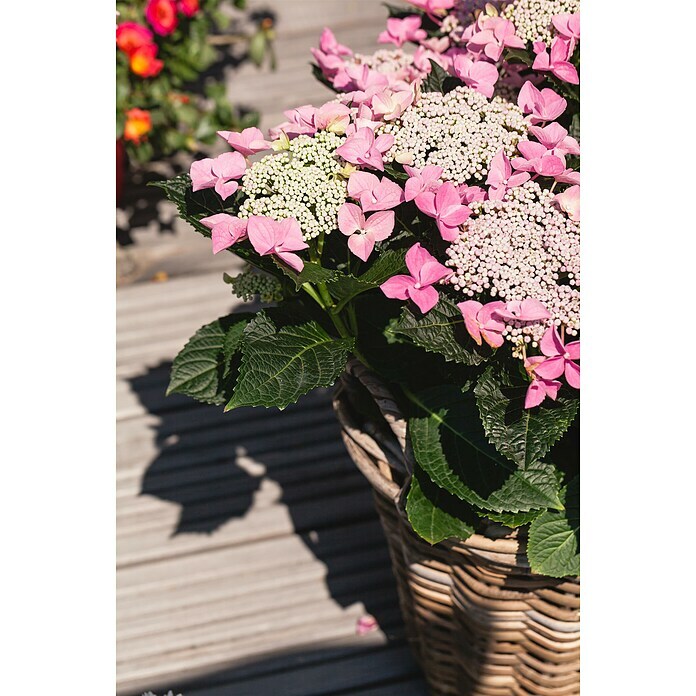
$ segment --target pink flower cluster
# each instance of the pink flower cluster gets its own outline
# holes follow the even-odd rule
[[[552,18],[555,35],[550,43],[534,42],[533,75],[525,78],[503,61],[506,49],[528,49],[529,44],[517,34],[514,23],[487,5],[471,24],[450,31],[456,0],[417,0],[411,3],[443,27],[442,34],[429,37],[423,13],[390,19],[378,40],[401,49],[410,41],[419,47],[402,70],[383,72],[360,60],[326,28],[313,52],[321,70],[339,92],[336,99],[321,106],[305,105],[285,112],[285,121],[269,131],[268,140],[258,128],[218,132],[233,151],[193,163],[190,172],[193,192],[212,188],[223,201],[239,193],[223,211],[200,220],[210,230],[214,254],[246,240],[259,256],[270,256],[300,273],[305,265],[299,253],[311,247],[311,259],[321,258],[323,242],[312,241],[334,230],[342,235],[351,254],[368,263],[394,235],[398,220],[416,220],[416,234],[404,222],[399,234],[415,236],[404,258],[408,273],[395,275],[381,284],[381,292],[390,299],[412,302],[423,315],[434,309],[443,290],[450,297],[465,296],[457,305],[468,333],[476,344],[497,350],[510,340],[513,356],[522,360],[529,379],[525,408],[537,407],[547,398],[555,401],[563,384],[579,390],[579,341],[564,342],[579,332],[579,265],[580,173],[570,166],[580,154],[579,142],[557,120],[565,115],[569,103],[555,90],[543,85],[559,79],[577,85],[580,79],[572,59],[579,41],[579,14],[559,14]],[[491,145],[490,129],[484,129],[482,139],[459,145],[457,127],[468,135],[475,126],[449,125],[447,104],[455,97],[477,103],[476,118],[488,107],[500,111],[507,130]],[[445,94],[422,94],[417,83],[430,69],[431,59],[464,83]],[[516,79],[517,106],[493,94],[503,71],[504,77]],[[453,146],[438,160],[425,160],[418,148],[443,149],[438,133],[449,130]],[[409,139],[402,137],[412,121],[426,128]],[[432,238],[422,224],[427,220],[439,238],[433,249],[426,248]],[[315,230],[308,209],[324,211]],[[249,157],[268,151],[275,152],[252,164]],[[466,166],[468,150],[475,150],[479,159]],[[326,199],[319,205],[317,192],[326,190]],[[444,126],[430,125],[443,115]],[[256,173],[270,171],[268,179]]]
[[[402,80],[412,82],[420,80],[431,71],[431,60],[466,84],[490,98],[499,79],[501,66],[514,79],[520,67],[502,62],[505,49],[527,49],[527,41],[517,33],[514,23],[508,18],[499,15],[492,5],[487,5],[478,15],[474,22],[465,27],[458,24],[464,15],[455,0],[411,0],[414,5],[442,27],[442,35],[429,37],[423,26],[423,15],[416,14],[387,20],[387,28],[378,37],[379,43],[391,43],[400,49],[408,42],[417,46],[410,63],[397,73],[384,73],[356,63],[359,58],[347,47],[339,43],[329,29],[325,29],[321,37],[319,48],[311,49],[323,74],[337,90],[348,93],[363,90],[359,83],[385,87]],[[540,73],[549,72],[560,80],[574,84],[580,83],[577,68],[570,62],[580,38],[580,24],[579,13],[564,13],[553,16],[552,21],[555,34],[548,49],[545,41],[535,41],[532,46],[536,57],[532,67]],[[444,29],[446,25],[459,27],[455,30]]]

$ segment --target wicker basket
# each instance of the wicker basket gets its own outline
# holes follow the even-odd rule
[[[579,694],[579,578],[568,578],[560,580],[532,574],[525,553],[525,537],[494,524],[463,542],[446,541],[432,546],[413,533],[404,512],[403,494],[412,466],[406,435],[406,424],[386,386],[358,362],[351,362],[335,394],[334,405],[349,454],[374,488],[377,508],[388,542],[409,642],[423,669],[433,695],[482,696],[562,696]],[[363,384],[380,409],[383,419],[365,422],[355,407]]]

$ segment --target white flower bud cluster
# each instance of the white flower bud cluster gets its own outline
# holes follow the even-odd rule
[[[340,174],[343,166],[333,152],[345,141],[345,137],[326,131],[319,131],[313,137],[302,135],[291,140],[288,149],[277,154],[271,154],[252,164],[242,179],[242,187],[247,198],[240,207],[239,218],[247,218],[253,215],[267,216],[277,220],[293,217],[299,222],[305,242],[323,233],[328,234],[337,228],[338,210],[347,199],[347,182]]]
[[[230,285],[233,294],[244,301],[252,301],[257,295],[261,302],[268,303],[282,301],[282,288],[280,283],[275,277],[262,273],[250,269],[232,277],[226,275],[226,282]]]
[[[553,204],[553,193],[531,181],[508,191],[504,200],[471,203],[474,216],[463,225],[460,238],[449,247],[447,265],[454,269],[454,275],[447,282],[463,293],[467,299],[510,301],[532,299],[541,301],[552,316],[549,321],[535,323],[510,323],[503,334],[517,347],[517,354],[526,342],[535,347],[549,325],[564,327],[566,335],[576,336],[580,328],[580,225],[572,221]]]
[[[503,9],[501,15],[505,18],[513,22],[518,36],[527,41],[543,41],[550,44],[554,35],[554,31],[552,23],[552,17],[557,14],[566,13],[576,13],[580,11],[580,0],[515,0]]]
[[[413,61],[413,56],[405,52],[401,49],[380,49],[371,54],[355,54],[348,58],[348,63],[352,63],[358,65],[367,65],[370,69],[380,73],[389,74],[394,74],[402,79],[411,72]]]
[[[458,86],[449,93],[427,92],[396,121],[383,127],[385,132],[395,135],[395,143],[385,156],[385,160],[410,161],[414,167],[421,168],[427,165],[440,165],[443,169],[443,179],[457,184],[470,183],[480,184],[486,180],[490,161],[503,148],[509,158],[515,156],[517,143],[526,136],[528,126],[518,106],[499,97],[490,100],[479,92],[464,86]]]

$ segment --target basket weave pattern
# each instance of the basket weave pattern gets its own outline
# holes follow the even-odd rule
[[[423,668],[433,695],[478,696],[574,696],[580,693],[579,659],[580,643],[579,608],[580,583],[578,578],[555,579],[532,574],[526,557],[524,535],[493,524],[463,542],[447,541],[432,546],[413,533],[405,514],[403,500],[412,460],[406,436],[406,423],[386,386],[360,363],[352,361],[333,401],[348,453],[375,489],[376,505],[387,539],[409,642]],[[389,429],[363,422],[351,405],[358,382],[369,391],[381,412]]]

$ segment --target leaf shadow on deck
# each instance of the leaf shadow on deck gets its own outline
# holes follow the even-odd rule
[[[172,363],[165,362],[128,382],[146,411],[158,419],[153,428],[158,455],[147,466],[139,493],[180,505],[180,516],[170,536],[185,534],[213,535],[233,520],[246,520],[251,528],[256,513],[273,505],[287,511],[294,534],[326,569],[325,582],[330,597],[343,609],[362,602],[366,612],[373,615],[388,638],[386,645],[374,645],[373,650],[384,654],[370,684],[378,685],[381,672],[391,659],[389,650],[397,650],[400,670],[393,692],[382,685],[375,694],[401,694],[405,677],[420,684],[417,667],[405,643],[387,547],[374,507],[371,488],[346,453],[332,409],[330,390],[319,390],[284,411],[243,408],[224,414],[221,407],[207,406],[178,395],[164,396]],[[214,689],[200,691],[201,696],[212,694],[276,693],[280,696],[305,694],[303,668],[313,665],[311,675],[330,684],[335,672],[357,650],[354,645],[334,649],[329,660],[313,647],[285,656],[284,687],[270,691],[254,691],[258,676],[275,670],[275,656],[208,675],[176,688],[186,696],[203,684]],[[239,682],[239,686],[227,691],[215,685]],[[259,540],[280,532],[276,529],[265,533],[258,529]],[[364,693],[328,690],[315,693]],[[425,694],[424,687],[408,693]],[[241,688],[248,679],[250,691]],[[161,685],[166,690],[176,685]]]

